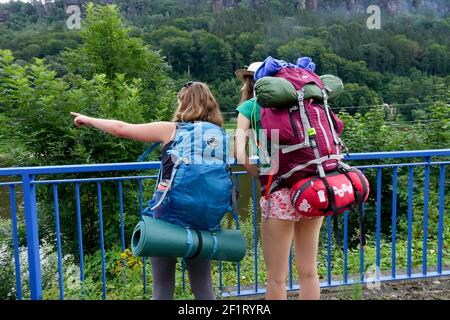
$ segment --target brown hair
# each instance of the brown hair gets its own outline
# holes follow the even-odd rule
[[[241,99],[241,103],[242,103],[254,97],[254,86],[255,82],[254,81],[253,76],[244,76],[243,78],[243,82],[241,91],[242,91]]]
[[[209,122],[221,126],[223,125],[223,117],[218,103],[207,85],[200,82],[187,82],[178,94],[179,104],[174,116],[173,121],[189,122],[202,121]]]

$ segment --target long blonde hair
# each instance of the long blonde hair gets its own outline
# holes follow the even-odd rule
[[[253,78],[253,76],[244,76],[243,78],[243,82],[241,92],[242,92],[241,97],[241,103],[242,103],[254,97],[254,88],[255,82]]]
[[[200,82],[187,82],[178,94],[178,98],[179,104],[174,116],[173,121],[189,122],[202,121],[213,123],[221,127],[223,126],[223,117],[218,103],[207,85]]]

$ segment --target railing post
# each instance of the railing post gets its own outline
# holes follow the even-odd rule
[[[27,174],[22,174],[22,182],[24,202],[25,222],[26,230],[29,271],[29,278],[30,298],[33,300],[42,300],[42,284],[40,264],[40,249],[38,231],[38,224],[36,200],[35,186],[32,183],[33,175]]]
[[[429,191],[430,171],[430,167],[431,157],[426,155],[425,159],[425,163],[426,161],[424,176],[425,174],[424,181],[424,211],[423,234],[423,245],[422,270],[422,274],[426,276],[427,274],[428,252],[428,229],[429,207]]]

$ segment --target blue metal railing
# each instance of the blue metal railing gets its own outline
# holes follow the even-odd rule
[[[372,212],[363,207],[365,215],[375,215],[375,277],[366,277],[365,250],[361,242],[359,246],[359,275],[354,279],[348,268],[348,253],[350,246],[348,213],[343,214],[343,274],[333,275],[333,254],[336,250],[332,243],[331,217],[326,218],[325,236],[326,276],[321,286],[326,287],[350,284],[450,275],[450,268],[444,264],[444,239],[449,236],[444,233],[445,214],[449,214],[446,196],[446,168],[449,163],[450,149],[436,150],[350,154],[346,160],[357,161],[366,161],[383,160],[383,164],[361,165],[357,166],[366,173],[373,171],[376,178],[375,188],[371,192]],[[117,184],[119,203],[121,250],[125,251],[128,246],[125,238],[123,188],[123,181],[138,180],[139,204],[139,216],[143,214],[143,180],[156,180],[156,175],[91,178],[47,179],[48,176],[67,174],[139,171],[159,169],[159,163],[153,162],[94,165],[79,165],[48,167],[8,168],[0,169],[0,176],[15,180],[20,176],[20,181],[0,183],[0,187],[9,191],[15,272],[17,298],[22,299],[24,295],[20,268],[17,199],[17,188],[21,188],[23,195],[23,213],[25,222],[29,279],[29,298],[41,300],[43,296],[38,225],[36,189],[38,185],[50,185],[53,192],[54,213],[59,280],[60,299],[64,299],[64,286],[58,186],[64,184],[75,184],[76,227],[80,269],[81,293],[85,296],[85,281],[83,253],[81,198],[80,184],[96,184],[102,276],[102,298],[107,299],[107,281],[103,222],[102,183],[113,182]],[[251,183],[253,203],[253,250],[248,250],[248,254],[253,254],[254,280],[253,288],[243,288],[241,284],[242,265],[237,263],[237,279],[234,292],[224,292],[222,263],[219,261],[219,288],[224,296],[233,295],[239,296],[265,293],[265,289],[261,288],[258,280],[261,273],[258,230],[257,181],[252,178]],[[382,215],[386,214],[382,206],[383,172],[392,171],[391,228],[391,247],[390,272],[386,275],[382,275],[382,263],[381,241]],[[413,220],[417,213],[413,212],[414,188],[414,178],[422,178],[415,174],[414,169],[423,167],[423,207],[422,252],[421,272],[413,273]],[[407,181],[406,248],[406,273],[399,273],[397,259],[397,227],[400,219],[398,209],[399,205],[398,190],[400,176],[403,168],[407,168]],[[429,265],[428,257],[430,181],[431,168],[438,168],[438,212],[437,235],[437,265]],[[289,277],[288,290],[298,290],[299,286],[294,284],[292,249],[289,259]],[[142,259],[143,292],[147,293],[146,259]],[[423,159],[422,162],[387,163],[395,159]],[[239,193],[239,177],[245,175],[245,172],[234,172],[237,182],[234,186]],[[126,266],[124,263],[124,285],[127,280]],[[182,264],[183,282],[184,288],[184,264]],[[239,218],[235,226],[239,229]],[[433,267],[437,271],[428,271]]]

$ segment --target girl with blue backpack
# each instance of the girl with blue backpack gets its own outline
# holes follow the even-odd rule
[[[206,84],[198,82],[187,82],[178,94],[178,107],[172,122],[159,122],[143,124],[129,124],[121,121],[91,118],[77,113],[70,113],[75,117],[74,121],[77,126],[94,127],[115,136],[148,143],[159,142],[163,144],[160,178],[155,194],[144,213],[165,221],[197,230],[220,230],[220,221],[231,206],[231,188],[232,184],[226,161],[228,150],[228,139],[222,127],[223,119],[218,103]],[[175,288],[175,269],[178,258],[164,257],[150,257],[153,279],[153,300],[172,300]],[[194,258],[185,260],[193,293],[198,300],[215,300],[212,284],[211,269],[211,261],[206,259]],[[207,188],[207,190],[197,190],[200,188]]]

